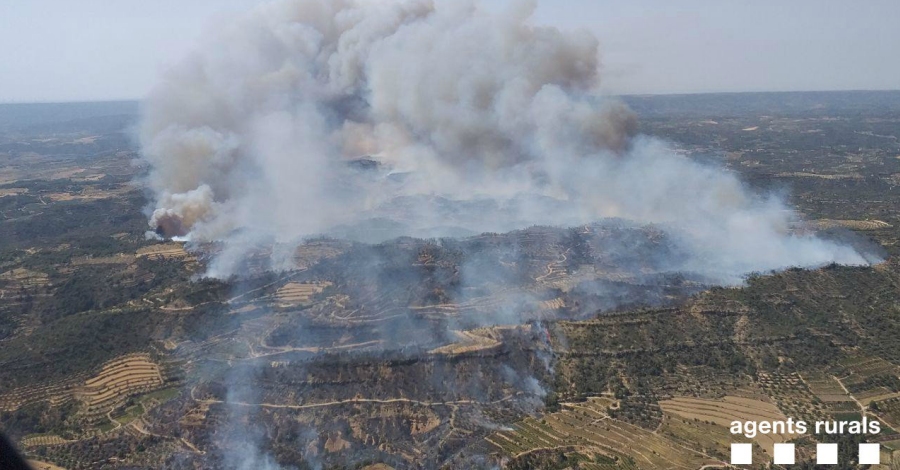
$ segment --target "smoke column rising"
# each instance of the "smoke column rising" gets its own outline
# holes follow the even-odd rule
[[[210,267],[210,276],[229,276],[253,244],[261,241],[296,242],[301,238],[360,223],[374,216],[398,220],[413,233],[504,231],[535,224],[576,225],[614,216],[664,226],[680,236],[694,255],[689,268],[724,283],[737,283],[746,272],[830,263],[863,264],[871,261],[851,248],[791,231],[797,216],[777,198],[750,193],[734,175],[673,154],[660,141],[636,135],[636,118],[626,106],[596,94],[600,78],[598,40],[587,32],[568,32],[530,24],[534,2],[518,2],[497,13],[470,1],[283,0],[261,6],[236,23],[224,26],[201,48],[168,73],[146,101],[141,130],[142,152],[152,169],[147,183],[155,198],[150,226],[168,236],[184,236],[193,241],[225,241],[225,248]],[[363,171],[347,163],[362,156],[378,162],[376,171]]]

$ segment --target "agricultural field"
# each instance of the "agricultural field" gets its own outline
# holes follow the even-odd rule
[[[178,260],[188,260],[194,258],[184,248],[183,243],[161,243],[140,248],[135,255],[138,258],[145,258],[159,260],[173,259]]]
[[[500,347],[502,343],[492,329],[479,329],[468,331],[456,331],[452,332],[459,340],[459,341],[428,351],[432,354],[461,354],[474,353],[486,351]]]
[[[900,398],[891,398],[883,400],[871,402],[869,405],[869,410],[879,418],[895,430],[900,430]]]
[[[64,444],[72,441],[53,435],[32,435],[22,440],[22,445],[26,447],[51,446]]]
[[[823,404],[823,411],[829,413],[833,416],[850,412],[856,412],[860,411],[860,403],[849,394],[837,377],[820,373],[808,373],[800,375],[811,391]]]
[[[83,413],[88,416],[103,416],[119,406],[124,400],[130,396],[160,388],[165,382],[159,365],[152,361],[148,354],[130,354],[105,364],[97,374],[85,381],[84,385],[73,391],[75,397],[84,404]]]
[[[30,270],[23,268],[17,268],[12,270],[0,273],[0,280],[8,282],[17,288],[26,288],[45,287],[49,282],[48,275],[42,272]]]
[[[328,287],[332,285],[328,281],[320,283],[307,283],[289,282],[278,289],[275,294],[277,305],[281,308],[288,308],[307,303],[314,296],[324,291]]]
[[[659,405],[664,412],[685,419],[713,424],[728,429],[733,421],[787,421],[788,417],[772,404],[763,401],[731,396],[726,396],[719,400],[702,399],[682,397],[661,401]],[[752,439],[772,458],[773,454],[773,447],[775,443],[788,442],[800,436],[800,434],[790,434],[786,432],[777,434],[759,434]]]
[[[36,460],[29,460],[28,463],[30,465],[36,470],[64,470],[63,468],[53,464]]]
[[[702,451],[683,447],[680,443],[663,436],[613,418],[608,414],[610,407],[615,405],[615,401],[607,398],[590,398],[581,403],[562,403],[563,410],[546,415],[540,419],[530,418],[517,423],[506,430],[497,432],[487,437],[486,441],[514,460],[542,450],[568,448],[601,454],[620,462],[631,462],[636,468],[657,469],[691,469],[706,465],[724,463]]]
[[[872,402],[891,398],[900,397],[900,367],[880,357],[854,356],[842,361],[838,371],[841,375],[838,379],[845,388],[860,402],[861,406],[867,406]]]
[[[811,221],[811,224],[819,230],[838,228],[844,228],[863,231],[888,229],[892,228],[892,225],[886,222],[878,220],[836,220],[823,219],[819,220]]]
[[[825,407],[816,397],[803,380],[799,374],[766,374],[759,374],[759,383],[761,387],[774,401],[779,410],[785,415],[811,422],[826,418],[827,414]]]
[[[74,389],[78,387],[82,382],[77,375],[64,381],[31,387],[23,387],[12,390],[0,396],[0,410],[9,411],[13,411],[28,405],[44,402],[48,403],[52,407],[60,406],[70,402],[74,399]]]
[[[122,185],[115,187],[104,188],[91,185],[83,185],[78,191],[72,192],[50,192],[42,194],[38,199],[43,203],[77,201],[82,201],[87,202],[124,196],[136,188],[129,185]],[[92,180],[102,179],[103,175],[100,175]],[[81,180],[85,182],[90,180]]]

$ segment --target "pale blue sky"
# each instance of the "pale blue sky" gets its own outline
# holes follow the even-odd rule
[[[895,58],[900,46],[900,0],[867,0],[857,1],[807,0],[774,1],[652,0],[611,1],[595,0],[540,0],[535,20],[548,25],[589,28],[601,39],[606,90],[611,93],[681,93],[735,91],[865,89],[900,89],[900,62]],[[148,91],[162,70],[188,52],[206,27],[212,27],[263,0],[0,0],[0,102],[114,99],[140,98]]]

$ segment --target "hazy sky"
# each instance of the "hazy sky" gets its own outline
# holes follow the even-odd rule
[[[900,63],[895,56],[900,48],[900,0],[831,1],[823,0],[734,1],[692,0],[666,1],[541,0],[534,20],[539,23],[590,29],[600,38],[606,79],[605,89],[611,93],[682,93],[732,91],[868,89],[900,89]],[[203,31],[264,0],[0,0],[0,102],[118,99],[140,98],[149,90],[162,70],[188,52]]]

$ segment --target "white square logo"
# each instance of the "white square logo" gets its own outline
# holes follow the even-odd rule
[[[776,443],[774,446],[774,464],[782,464],[793,465],[795,462],[795,446],[791,443]]]
[[[752,464],[752,444],[748,443],[731,443],[731,465],[748,465]]]
[[[816,465],[838,465],[838,444],[834,443],[817,443],[816,458]]]
[[[880,444],[876,443],[859,443],[859,464],[864,465],[876,465],[880,464]]]

